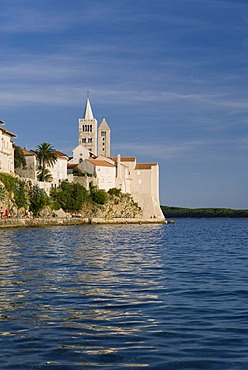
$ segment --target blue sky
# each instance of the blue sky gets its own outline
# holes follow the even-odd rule
[[[6,122],[6,128],[17,134],[16,144],[32,149],[45,140],[56,148],[70,155],[78,140],[78,118],[82,116],[88,89],[94,114],[99,123],[105,117],[111,129],[111,154],[136,155],[139,162],[160,162],[160,204],[190,207],[217,207],[248,208],[248,88],[248,1],[238,0],[36,0],[0,0],[1,47],[0,66],[0,118]]]

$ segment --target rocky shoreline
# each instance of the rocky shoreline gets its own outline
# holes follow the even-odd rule
[[[99,218],[85,218],[69,217],[67,218],[32,218],[34,219],[26,218],[18,218],[0,219],[0,228],[7,228],[30,227],[37,227],[60,226],[65,226],[97,224],[164,224],[166,223],[165,219],[151,218],[152,219],[134,218],[115,218],[111,219]]]

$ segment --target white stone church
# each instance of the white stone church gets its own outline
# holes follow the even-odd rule
[[[143,218],[147,219],[154,218],[164,220],[163,214],[160,208],[159,193],[159,168],[158,163],[137,163],[136,157],[122,157],[120,154],[116,157],[111,157],[111,142],[110,135],[111,131],[106,120],[104,118],[99,127],[96,118],[94,117],[89,98],[87,97],[83,118],[79,118],[78,125],[78,146],[73,149],[73,157],[68,163],[68,169],[76,167],[81,171],[93,175],[96,179],[96,183],[99,189],[108,190],[115,187],[119,189],[124,193],[129,193],[142,209],[143,213]]]

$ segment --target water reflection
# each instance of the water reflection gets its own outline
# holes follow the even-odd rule
[[[148,367],[155,369],[230,369],[230,363],[234,369],[247,369],[247,274],[248,264],[246,244],[248,227],[247,220],[184,220],[175,227],[167,225],[141,225],[64,227],[39,229],[0,230],[0,361],[2,369],[56,369],[69,370],[89,368],[97,369],[102,368],[115,369]]]
[[[144,227],[134,225],[132,226],[89,226],[64,228],[24,229],[1,232],[0,267],[0,321],[1,327],[0,336],[14,336],[14,342],[21,343],[25,349],[27,343],[38,346],[41,350],[34,353],[33,362],[51,366],[63,363],[68,356],[72,358],[67,364],[83,364],[87,363],[91,366],[112,362],[125,366],[145,366],[149,363],[145,360],[137,365],[137,361],[131,362],[137,349],[145,354],[148,348],[151,354],[155,349],[153,342],[145,343],[148,335],[155,331],[159,324],[153,313],[165,304],[162,298],[165,289],[165,285],[159,253],[161,226],[153,225]],[[126,363],[125,351],[129,353],[130,362]],[[21,351],[20,355],[25,360],[26,351]]]

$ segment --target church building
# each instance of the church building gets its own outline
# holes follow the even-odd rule
[[[90,152],[96,155],[102,155],[108,157],[110,156],[110,129],[105,119],[104,118],[98,129],[97,125],[97,121],[94,117],[89,98],[87,98],[83,116],[83,118],[79,118],[79,136],[78,145],[82,145]]]
[[[111,188],[115,187],[119,189],[124,193],[129,193],[141,208],[145,219],[154,218],[164,220],[163,214],[160,208],[159,195],[159,168],[158,163],[137,163],[136,157],[123,157],[119,154],[115,157],[111,157],[110,127],[104,118],[99,127],[93,113],[90,101],[88,96],[86,102],[83,117],[78,120],[78,146],[73,149],[73,158],[69,161],[68,168],[77,168],[81,172],[93,175],[99,189],[103,189],[107,191]]]

